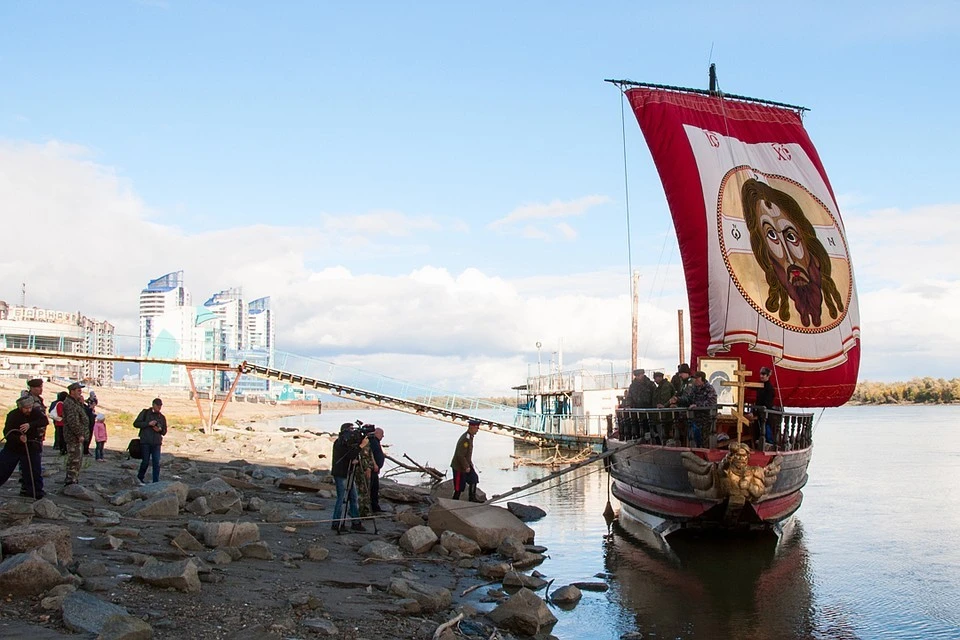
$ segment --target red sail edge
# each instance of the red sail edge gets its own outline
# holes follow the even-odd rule
[[[780,405],[793,407],[836,407],[848,401],[856,386],[860,355],[859,309],[848,245],[833,191],[816,150],[803,127],[799,113],[788,108],[681,91],[652,88],[632,88],[626,92],[659,173],[673,220],[683,263],[689,301],[693,366],[704,356],[736,358],[757,378],[761,366],[772,367]]]

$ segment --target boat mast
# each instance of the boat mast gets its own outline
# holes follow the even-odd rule
[[[632,272],[632,325],[631,366],[630,371],[632,372],[638,368],[638,325],[639,303],[639,287],[640,273],[638,269]]]

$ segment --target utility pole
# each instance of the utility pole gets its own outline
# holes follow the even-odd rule
[[[21,288],[21,307],[25,307],[26,306],[25,301],[25,295],[26,297],[25,288],[26,287],[25,283],[22,283]]]

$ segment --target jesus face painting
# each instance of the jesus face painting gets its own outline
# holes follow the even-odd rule
[[[744,218],[750,233],[750,243],[755,257],[765,273],[768,291],[765,307],[770,313],[777,313],[781,321],[788,322],[791,316],[790,301],[794,304],[804,327],[822,325],[822,307],[825,301],[830,316],[835,319],[843,306],[838,290],[831,276],[831,264],[828,255],[798,203],[790,195],[752,178],[744,183],[741,189]]]

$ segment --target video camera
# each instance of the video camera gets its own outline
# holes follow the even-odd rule
[[[376,426],[372,424],[366,424],[359,420],[355,421],[357,426],[346,431],[341,432],[340,436],[343,440],[344,444],[349,447],[359,447],[363,439],[371,434],[375,431]]]

